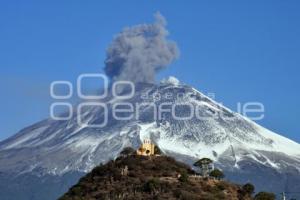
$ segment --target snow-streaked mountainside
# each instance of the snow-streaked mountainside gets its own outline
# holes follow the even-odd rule
[[[60,176],[72,172],[87,172],[97,165],[105,162],[116,157],[124,147],[129,146],[137,148],[143,139],[149,138],[161,148],[165,153],[175,155],[179,159],[191,164],[196,158],[207,157],[212,159],[235,180],[245,181],[252,180],[256,174],[259,181],[261,175],[269,176],[268,181],[277,181],[277,178],[283,178],[280,184],[276,182],[271,189],[275,191],[289,189],[288,184],[300,184],[300,145],[265,128],[217,103],[190,86],[181,84],[175,77],[163,80],[159,85],[147,84],[136,84],[136,92],[132,99],[126,100],[120,100],[112,97],[105,100],[109,110],[108,124],[103,128],[90,128],[86,126],[79,126],[77,122],[77,112],[69,121],[57,121],[49,119],[37,123],[22,130],[12,137],[0,143],[0,172],[18,175],[27,174],[34,174],[40,177],[47,175],[56,175]],[[196,108],[197,116],[186,120],[177,120],[172,117],[170,112],[162,112],[161,120],[154,120],[153,103],[158,106],[169,102],[179,104],[189,103]],[[122,101],[138,105],[138,118],[123,121],[113,119],[111,110],[114,104]],[[103,122],[104,111],[98,107],[88,107],[82,113],[83,121],[90,124]],[[181,105],[176,108],[176,114],[182,117],[189,115],[189,107]],[[165,105],[163,109],[171,109],[171,105]],[[264,186],[264,180],[256,184]],[[236,178],[234,174],[239,174]]]

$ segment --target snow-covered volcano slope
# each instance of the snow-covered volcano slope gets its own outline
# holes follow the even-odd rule
[[[15,174],[33,173],[40,176],[48,174],[62,175],[68,172],[87,172],[100,163],[104,163],[110,159],[115,158],[122,149],[127,146],[137,147],[144,138],[150,138],[164,151],[170,154],[178,155],[178,159],[184,159],[190,163],[197,158],[209,157],[226,171],[245,174],[245,181],[247,177],[247,163],[258,167],[254,170],[269,169],[274,173],[283,174],[287,172],[299,176],[300,166],[300,145],[286,138],[272,132],[219,104],[188,85],[180,84],[175,78],[171,78],[158,85],[146,84],[138,84],[134,96],[128,100],[120,100],[109,97],[105,102],[108,108],[108,125],[102,128],[92,128],[85,126],[79,126],[77,122],[77,112],[69,121],[57,121],[50,119],[42,121],[24,129],[12,137],[0,143],[0,171]],[[135,113],[134,117],[125,121],[116,120],[112,115],[112,109],[115,104],[121,102],[132,103]],[[83,121],[90,124],[103,122],[104,117],[104,111],[98,107],[88,107],[82,112]],[[175,119],[172,115],[172,105],[177,105],[174,111],[178,117],[189,117],[191,109],[195,111],[194,115],[191,119],[181,120]],[[160,120],[158,114],[154,112],[154,106],[162,108]],[[193,109],[188,105],[192,105]]]

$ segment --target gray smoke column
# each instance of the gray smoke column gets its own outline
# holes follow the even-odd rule
[[[104,69],[107,76],[111,78],[111,81],[122,80],[128,80],[135,83],[140,82],[153,83],[155,80],[155,74],[166,67],[179,56],[179,51],[175,42],[168,40],[167,37],[169,33],[166,29],[166,19],[159,13],[155,13],[155,22],[152,24],[142,24],[131,27],[126,27],[123,31],[116,35],[114,39],[108,48],[106,53],[107,55],[105,62],[105,67]]]

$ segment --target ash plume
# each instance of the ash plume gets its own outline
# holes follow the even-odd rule
[[[141,82],[154,83],[155,79],[155,74],[166,67],[179,56],[179,51],[176,43],[167,39],[168,34],[169,34],[166,28],[166,19],[159,13],[155,13],[155,22],[151,24],[142,24],[126,28],[118,34],[117,34],[107,50],[106,54],[105,67],[104,69],[107,76],[110,77],[111,81],[124,80],[132,81],[134,83]]]

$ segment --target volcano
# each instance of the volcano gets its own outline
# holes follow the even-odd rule
[[[225,172],[226,178],[232,181],[241,183],[252,182],[256,187],[256,191],[264,190],[276,193],[300,191],[300,144],[277,134],[216,102],[190,86],[179,82],[176,78],[172,77],[165,80],[158,84],[139,83],[136,86],[134,95],[129,99],[117,99],[110,97],[101,101],[109,108],[106,114],[102,108],[96,107],[86,107],[80,114],[85,126],[78,124],[78,114],[75,110],[71,119],[63,121],[47,119],[25,128],[13,136],[0,143],[0,195],[2,200],[33,199],[53,200],[60,196],[82,176],[101,163],[105,163],[117,157],[123,148],[129,146],[137,149],[143,139],[151,139],[164,153],[190,165],[196,160],[203,157],[207,157],[213,160],[215,164]],[[138,117],[133,117],[126,120],[118,120],[113,117],[113,108],[116,103],[130,103],[138,112]],[[177,115],[185,120],[174,119],[173,113],[165,111],[157,119],[154,107],[159,108],[161,104],[167,110],[171,110],[172,105],[182,105],[175,108]],[[103,127],[92,127],[88,124],[97,124],[104,121],[107,116],[107,124]],[[196,115],[190,116],[191,110],[188,105],[192,105],[196,110]]]

